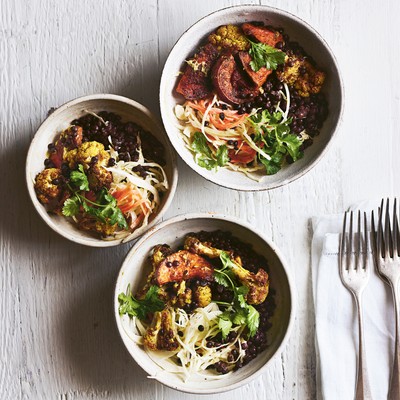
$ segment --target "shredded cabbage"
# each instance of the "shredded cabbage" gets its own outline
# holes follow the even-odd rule
[[[180,347],[175,351],[153,351],[145,348],[146,354],[164,371],[175,374],[185,381],[215,380],[222,379],[232,372],[234,365],[245,356],[245,351],[242,347],[242,343],[246,341],[242,336],[244,328],[239,326],[233,327],[231,331],[236,333],[236,338],[229,342],[218,347],[207,347],[207,339],[213,339],[220,331],[218,324],[218,317],[222,312],[216,303],[211,303],[203,308],[198,308],[188,315],[183,309],[177,308],[172,310],[172,320],[178,333],[176,337]],[[142,345],[147,326],[137,318],[131,318],[126,315],[121,317],[123,327],[128,336],[138,345]],[[229,373],[221,375],[207,368],[221,361],[227,364]],[[232,361],[228,361],[228,357],[235,348],[238,352],[238,357]],[[200,325],[205,329],[199,329]]]

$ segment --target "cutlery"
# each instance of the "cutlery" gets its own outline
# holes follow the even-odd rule
[[[341,236],[339,252],[339,270],[341,279],[344,286],[353,294],[357,308],[359,325],[359,338],[358,361],[355,397],[356,400],[365,400],[372,399],[370,390],[366,360],[363,327],[362,302],[362,293],[368,282],[370,273],[370,269],[368,256],[370,246],[369,244],[366,213],[363,213],[363,224],[360,211],[358,211],[357,222],[357,232],[353,233],[353,212],[346,212],[344,216],[343,229]],[[349,225],[349,232],[347,232],[347,225]]]
[[[388,396],[389,400],[400,399],[400,358],[399,327],[400,319],[399,315],[398,292],[398,287],[400,276],[400,259],[399,252],[400,248],[399,241],[400,240],[398,219],[397,216],[397,199],[394,200],[392,218],[392,222],[390,219],[390,202],[388,198],[385,205],[382,198],[377,228],[375,227],[374,212],[372,212],[372,232],[374,233],[375,257],[376,265],[380,276],[385,278],[384,281],[389,284],[392,290],[395,313],[395,347],[394,362]],[[383,222],[383,214],[386,215]]]

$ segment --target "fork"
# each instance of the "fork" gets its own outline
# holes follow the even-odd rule
[[[368,282],[370,272],[368,255],[370,246],[369,243],[366,213],[363,213],[363,224],[364,228],[362,228],[361,214],[359,210],[357,221],[357,232],[353,234],[353,212],[350,212],[349,231],[347,234],[347,226],[348,212],[345,213],[339,251],[339,270],[341,279],[344,286],[353,294],[357,308],[359,325],[359,343],[358,356],[357,379],[355,393],[355,400],[368,399],[372,399],[371,395],[367,369],[363,329],[362,300],[362,293]]]
[[[390,202],[387,198],[386,207],[382,198],[377,229],[375,229],[374,214],[372,211],[372,231],[374,232],[375,258],[377,268],[380,275],[386,279],[385,281],[389,284],[392,290],[395,314],[395,347],[394,362],[388,396],[389,400],[400,399],[400,353],[399,330],[400,319],[399,314],[398,291],[398,287],[400,276],[400,260],[399,253],[400,247],[399,242],[400,238],[399,231],[399,225],[397,215],[397,199],[394,199],[392,219],[392,223],[390,220],[390,211],[389,213]],[[385,209],[385,219],[383,228],[383,221],[384,207]]]

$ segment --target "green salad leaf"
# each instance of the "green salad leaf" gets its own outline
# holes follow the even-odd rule
[[[228,149],[226,145],[219,146],[214,156],[203,133],[199,132],[194,132],[191,144],[191,148],[195,153],[195,160],[198,165],[208,170],[212,170],[218,167],[223,167],[229,160],[228,153]]]
[[[260,68],[265,67],[268,69],[273,70],[277,69],[279,64],[284,64],[285,60],[285,53],[275,48],[263,43],[256,43],[250,40],[248,40],[250,44],[250,48],[249,53],[253,60],[250,62],[250,66],[256,73]]]
[[[268,110],[263,110],[249,117],[256,133],[254,142],[260,146],[264,152],[270,156],[269,160],[260,154],[258,154],[258,159],[265,167],[267,175],[272,175],[278,172],[281,168],[287,156],[290,156],[294,162],[303,157],[302,145],[303,140],[295,134],[290,133],[291,131],[290,125],[292,121],[291,119],[283,120],[283,116],[281,112],[268,113]]]
[[[84,168],[82,164],[78,164],[78,170],[75,170],[71,172],[70,176],[70,180],[72,184],[82,191],[89,191],[89,184],[88,179],[85,173]]]
[[[145,296],[143,300],[136,299],[132,294],[130,290],[130,285],[128,285],[126,293],[120,293],[118,297],[119,305],[119,314],[122,315],[127,314],[131,317],[137,317],[141,320],[145,320],[147,318],[148,314],[163,310],[165,306],[164,302],[158,297],[159,288],[154,285],[150,287]]]
[[[248,292],[248,288],[243,285],[237,284],[235,276],[232,271],[232,267],[238,267],[233,260],[232,260],[227,252],[220,252],[220,259],[222,263],[222,267],[218,269],[214,269],[214,278],[217,283],[231,289],[233,293],[233,299],[224,312],[218,317],[218,326],[221,331],[222,338],[225,339],[229,333],[233,325],[238,325],[247,326],[250,338],[255,335],[259,325],[259,313],[254,307],[248,304],[245,297]],[[223,305],[227,305],[225,302]]]
[[[89,183],[83,167],[80,163],[77,170],[71,172],[70,179],[72,185],[69,185],[69,188],[73,194],[70,198],[65,201],[62,209],[62,213],[64,216],[71,217],[77,215],[82,207],[85,212],[93,216],[102,223],[108,223],[113,226],[116,222],[121,229],[129,229],[126,219],[117,204],[117,200],[109,193],[106,188],[102,188],[97,194],[96,202],[91,201],[79,192],[89,190]],[[74,189],[73,186],[78,188],[79,190]]]

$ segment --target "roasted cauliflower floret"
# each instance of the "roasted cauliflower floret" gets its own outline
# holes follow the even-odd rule
[[[197,286],[195,290],[194,289],[193,297],[194,301],[198,304],[198,307],[205,307],[209,304],[210,304],[212,299],[212,295],[211,288],[208,286]]]
[[[316,69],[310,62],[301,58],[294,56],[290,56],[286,61],[283,71],[277,73],[280,80],[295,88],[301,97],[308,97],[312,94],[319,93],[325,80],[325,73]]]
[[[97,165],[99,164],[94,164],[89,168],[87,176],[89,182],[89,186],[92,190],[96,192],[100,190],[100,189],[104,187],[109,189],[113,180],[112,172],[107,171],[104,167]]]
[[[56,142],[62,144],[69,150],[75,149],[75,148],[79,147],[82,143],[83,135],[83,131],[82,127],[73,125],[66,129],[62,132],[58,141]]]
[[[216,46],[219,50],[224,49],[228,49],[240,51],[249,49],[250,45],[246,37],[243,33],[240,27],[233,25],[225,25],[220,27],[213,33],[208,36],[208,41]]]
[[[91,231],[96,232],[101,234],[105,237],[114,234],[116,230],[118,225],[116,224],[112,225],[98,221],[98,220],[91,217],[83,217],[78,223],[78,227],[83,230]]]
[[[64,160],[68,163],[70,168],[74,168],[78,164],[82,164],[86,170],[90,167],[91,163],[96,164],[103,167],[107,166],[111,155],[104,150],[104,145],[98,142],[94,141],[89,141],[81,144],[78,148],[68,151],[64,152]]]
[[[260,267],[256,274],[249,271],[243,267],[240,258],[238,257],[232,260],[231,270],[239,281],[248,288],[248,292],[246,296],[246,299],[249,304],[261,304],[266,298],[269,291],[269,278],[267,272]],[[212,247],[207,243],[200,242],[197,238],[192,237],[188,237],[185,241],[185,249],[192,252],[210,257],[211,258],[218,258],[223,251]]]
[[[192,290],[188,287],[186,285],[186,281],[183,281],[179,283],[179,284],[175,300],[174,300],[177,305],[182,308],[192,303]]]
[[[236,277],[242,284],[248,288],[248,292],[246,296],[246,299],[249,304],[260,304],[265,301],[269,291],[269,277],[267,272],[263,269],[259,268],[256,274],[253,273],[242,267],[241,264],[240,258],[236,258],[233,262],[231,269]]]
[[[34,187],[39,201],[43,204],[47,204],[60,198],[63,192],[61,185],[62,181],[62,174],[60,169],[56,168],[49,168],[45,169],[36,176],[35,183]]]
[[[171,351],[176,350],[179,346],[178,342],[176,338],[176,330],[173,325],[172,320],[171,310],[167,308],[162,311],[154,313],[153,319],[151,325],[147,330],[143,338],[144,340],[144,346],[151,350],[162,350]]]

